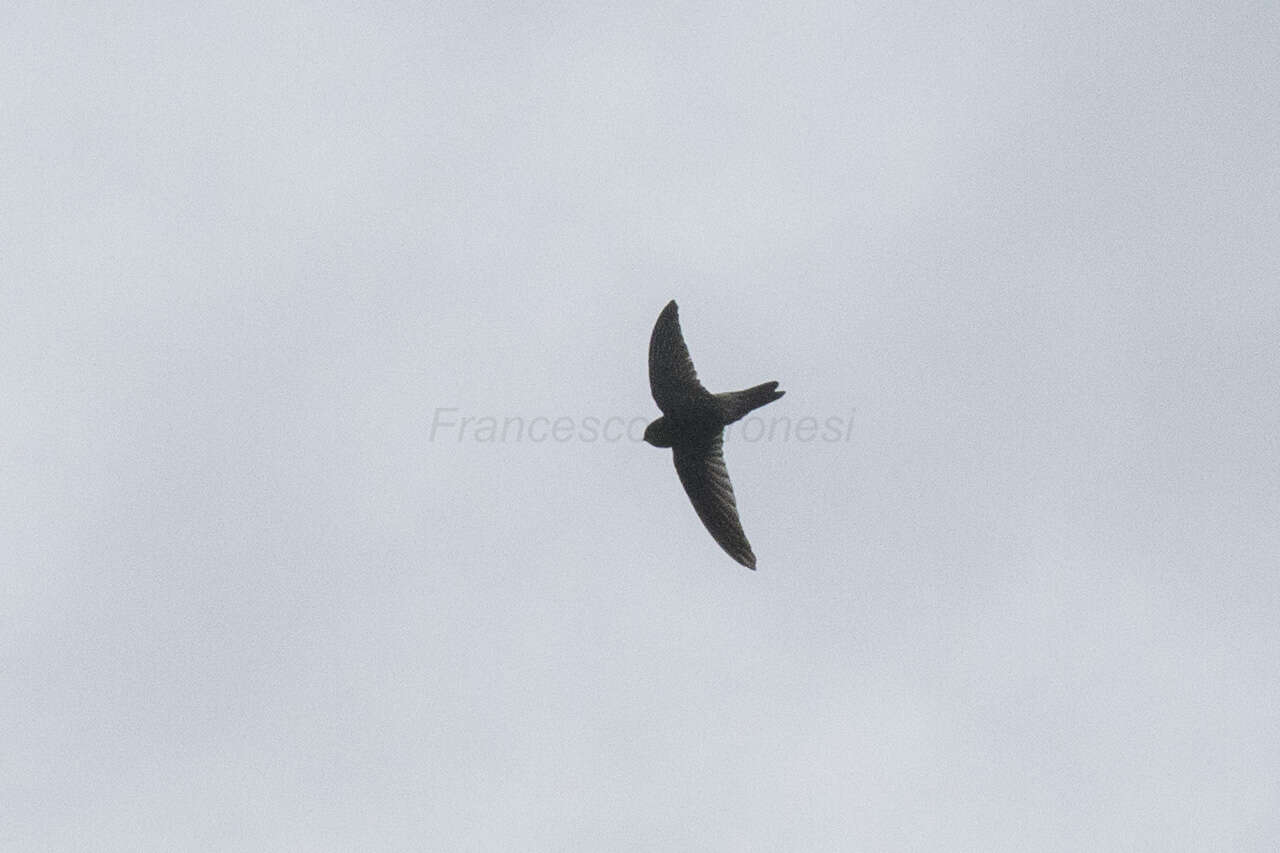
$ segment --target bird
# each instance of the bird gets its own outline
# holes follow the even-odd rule
[[[672,300],[663,308],[652,331],[649,347],[649,375],[652,397],[663,414],[648,424],[642,439],[652,446],[672,449],[675,469],[695,511],[710,534],[728,555],[747,568],[756,571],[756,558],[740,524],[733,489],[723,457],[723,429],[753,410],[781,398],[785,392],[778,389],[778,381],[770,381],[738,392],[709,393],[699,380],[682,335],[676,300]]]

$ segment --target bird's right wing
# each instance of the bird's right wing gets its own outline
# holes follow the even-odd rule
[[[690,446],[678,445],[673,449],[674,461],[679,478],[699,517],[716,542],[736,561],[752,570],[756,569],[756,559],[741,527],[733,491],[722,453],[722,435],[717,435],[713,440],[702,446]]]
[[[666,414],[670,414],[689,402],[710,395],[699,381],[681,332],[676,302],[672,299],[662,311],[652,331],[649,349],[649,373],[652,395],[659,408]]]

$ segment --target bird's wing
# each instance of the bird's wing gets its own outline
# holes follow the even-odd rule
[[[655,324],[651,337],[649,349],[649,373],[652,395],[659,408],[666,414],[680,410],[683,404],[709,394],[699,381],[681,332],[676,302],[673,300],[664,308]]]
[[[717,435],[710,442],[697,446],[678,445],[673,449],[674,461],[679,478],[698,515],[714,539],[733,559],[752,570],[756,569],[756,559],[742,529],[737,511],[733,490],[724,460],[722,449],[722,435]]]

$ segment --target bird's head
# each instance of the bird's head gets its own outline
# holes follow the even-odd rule
[[[647,425],[644,435],[644,441],[656,447],[665,448],[671,447],[673,443],[668,423],[663,415]]]

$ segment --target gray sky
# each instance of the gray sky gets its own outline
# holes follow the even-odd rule
[[[0,482],[0,846],[7,850],[1273,850],[1280,841],[1280,397],[1280,80],[1274,3],[992,4],[965,11],[910,4],[383,5],[361,8],[260,4],[101,4],[71,13],[29,3],[7,9],[0,46],[2,198]],[[718,391],[778,379],[788,395],[761,415],[849,419],[839,441],[730,438],[726,456],[760,572],[737,567],[706,534],[681,491],[666,450],[584,434],[585,419],[653,417],[644,356],[653,319],[674,297],[703,382]],[[572,418],[569,439],[487,441],[431,424],[443,418]]]

